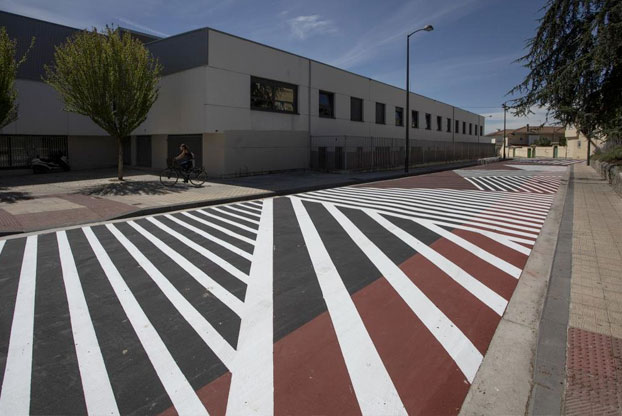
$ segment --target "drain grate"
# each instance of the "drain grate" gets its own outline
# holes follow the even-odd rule
[[[566,392],[564,410],[566,415],[584,415],[588,414],[601,415],[622,415],[622,340],[576,328],[570,327],[568,333],[567,368]]]

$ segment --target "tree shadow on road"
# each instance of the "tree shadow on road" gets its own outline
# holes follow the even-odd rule
[[[24,200],[29,200],[33,199],[29,192],[23,192],[11,191],[10,188],[4,187],[0,187],[0,202],[5,203],[13,203]]]
[[[179,183],[173,187],[167,187],[163,185],[158,181],[116,181],[109,183],[86,187],[76,192],[81,194],[92,196],[117,196],[140,195],[163,195],[188,191],[190,187]]]

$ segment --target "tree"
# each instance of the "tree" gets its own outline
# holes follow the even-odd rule
[[[535,37],[527,41],[528,53],[519,59],[529,71],[525,79],[508,93],[519,94],[519,98],[509,101],[517,116],[524,116],[531,113],[530,108],[536,106],[548,108],[548,114],[566,125],[573,125],[590,140],[597,137],[617,141],[622,138],[622,2],[618,0],[549,0]]]
[[[87,116],[111,136],[117,139],[118,151],[118,179],[123,180],[123,150],[122,141],[146,119],[148,112],[158,96],[158,85],[161,66],[140,41],[134,38],[127,32],[123,34],[117,29],[107,26],[104,33],[100,33],[96,30],[78,32],[63,44],[56,47],[53,66],[46,66],[45,81],[59,92],[65,103],[65,110]]]
[[[17,92],[15,88],[15,81],[19,67],[26,59],[28,53],[34,44],[35,38],[32,38],[30,46],[19,60],[16,59],[16,51],[17,41],[10,39],[6,31],[5,27],[0,27],[0,129],[14,121],[18,118]]]

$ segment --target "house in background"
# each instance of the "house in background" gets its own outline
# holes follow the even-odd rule
[[[405,90],[310,59],[209,28],[203,28],[161,39],[134,32],[163,66],[159,97],[145,121],[126,141],[126,161],[128,165],[163,168],[167,158],[177,153],[179,144],[186,143],[211,176],[226,176],[309,168],[319,162],[335,165],[341,159],[376,160],[387,155],[401,164],[404,160],[405,112]],[[43,65],[52,63],[54,48],[77,30],[72,28],[0,11],[0,25],[5,26],[10,37],[18,40],[19,55],[35,35],[36,43],[26,63],[19,69],[17,83],[20,118],[2,130],[0,137],[0,165],[25,162],[32,152],[44,153],[51,148],[65,150],[73,167],[77,169],[114,166],[116,162],[116,143],[88,118],[63,111],[63,104],[58,94],[41,80]],[[457,158],[474,158],[494,155],[493,146],[483,136],[485,117],[411,92],[409,96],[411,110],[410,137],[411,160],[445,161]]]

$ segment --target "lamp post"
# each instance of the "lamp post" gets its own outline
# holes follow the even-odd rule
[[[503,160],[507,159],[506,158],[506,119],[507,107],[505,103],[504,104],[503,102],[502,107],[504,111],[504,120],[503,139]]]
[[[405,146],[406,150],[404,171],[407,172],[409,171],[409,162],[410,164],[409,156],[410,152],[409,145],[410,114],[409,103],[409,51],[409,40],[412,35],[420,31],[433,31],[433,25],[427,25],[423,28],[419,29],[412,32],[407,35],[407,55],[406,78],[406,116],[405,120],[406,130],[406,135],[405,137],[406,141]]]

